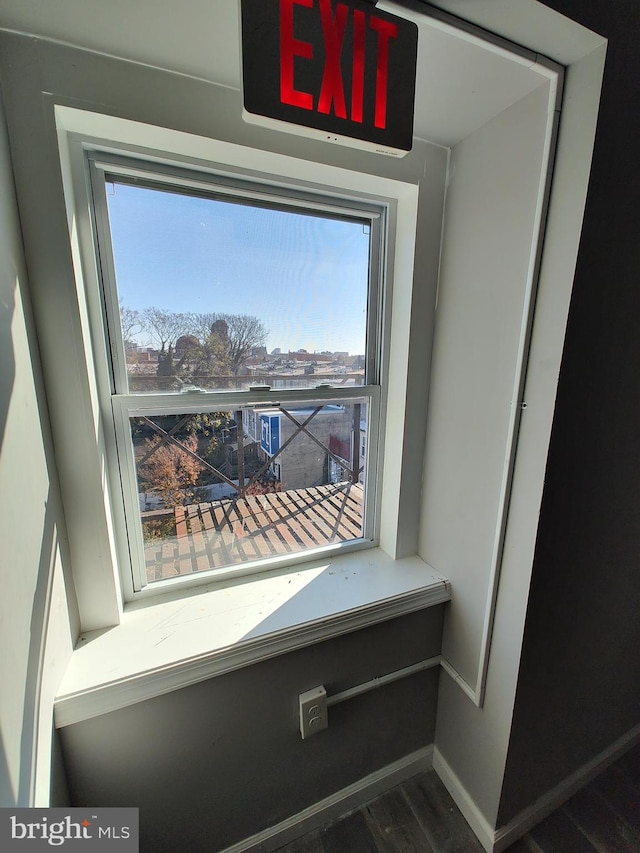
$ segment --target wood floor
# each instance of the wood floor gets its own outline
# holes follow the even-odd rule
[[[280,848],[279,853],[483,853],[483,849],[471,831],[433,770],[415,777],[340,820]],[[560,808],[508,849],[508,853],[640,853],[640,745],[638,745]]]

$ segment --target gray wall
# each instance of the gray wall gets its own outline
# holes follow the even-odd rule
[[[61,557],[65,549],[65,532],[34,330],[2,100],[0,96],[0,540],[2,544],[0,618],[0,806],[47,804],[49,791],[49,752],[51,747],[53,698],[71,652],[73,631],[69,623]]]
[[[329,729],[303,742],[298,731],[297,695],[322,683],[330,695],[439,653],[443,611],[442,605],[328,641],[60,730],[75,805],[132,806],[140,807],[141,849],[159,853],[186,850],[193,852],[218,850],[268,827],[394,761],[433,742],[438,678],[437,667],[329,708]]]
[[[640,105],[637,82],[640,77],[640,12],[636,0],[621,0],[613,5],[603,0],[551,0],[546,4],[610,38],[587,206],[562,365],[527,617],[522,658],[499,819],[502,824],[640,723],[640,575],[638,563],[640,536],[640,399],[637,386],[640,373],[640,243],[638,239],[638,211],[640,207]]]

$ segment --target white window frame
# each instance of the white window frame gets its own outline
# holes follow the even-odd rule
[[[386,240],[386,206],[314,194],[276,185],[267,186],[245,181],[232,180],[214,173],[196,172],[90,150],[87,157],[93,203],[97,262],[101,279],[102,329],[110,356],[108,368],[111,379],[109,393],[112,408],[105,414],[105,425],[113,420],[117,454],[112,454],[108,463],[115,493],[121,494],[127,534],[118,536],[122,581],[130,597],[146,591],[150,593],[214,579],[219,580],[285,566],[294,566],[311,558],[340,551],[373,546],[377,543],[377,476],[373,464],[366,473],[365,502],[362,536],[350,541],[337,543],[161,580],[152,583],[147,581],[138,505],[138,487],[130,431],[130,418],[239,409],[243,406],[346,401],[365,398],[371,434],[378,434],[381,392],[380,345],[384,298],[384,263]],[[137,393],[129,389],[124,347],[119,318],[119,304],[106,188],[109,181],[135,179],[137,186],[153,189],[171,188],[186,195],[267,205],[275,209],[295,210],[316,215],[366,221],[370,230],[368,269],[366,372],[364,385],[351,388],[239,391],[202,391],[190,394],[175,392]]]
[[[202,150],[207,150],[206,160],[217,174],[233,176],[241,175],[255,181],[344,199],[348,204],[360,199],[386,209],[388,248],[384,261],[386,278],[403,282],[394,295],[394,316],[387,310],[381,323],[380,392],[381,427],[377,441],[380,452],[379,485],[375,498],[375,517],[381,519],[376,539],[354,544],[356,548],[377,545],[394,560],[401,534],[399,469],[403,466],[401,434],[404,422],[405,393],[413,268],[414,242],[398,241],[399,225],[403,222],[402,234],[414,234],[417,216],[418,186],[254,149],[164,129],[152,128],[102,115],[83,113],[72,108],[56,107],[67,203],[73,223],[72,248],[77,254],[77,286],[81,310],[93,332],[83,338],[87,360],[97,375],[96,398],[104,428],[106,393],[109,378],[108,359],[101,330],[96,329],[99,297],[98,273],[87,244],[92,230],[85,167],[79,164],[87,149],[108,151],[181,167],[189,163],[202,170]],[[128,601],[171,591],[172,582],[136,591],[127,570],[119,580],[116,566],[124,564],[119,542],[123,542],[124,515],[111,472],[104,502],[105,520],[113,547],[114,595],[119,612]],[[96,586],[110,587],[104,576],[85,568],[83,581],[79,586],[79,599]],[[212,575],[188,577],[184,585],[212,582]],[[115,452],[114,441],[105,433],[105,459]],[[287,562],[294,565],[310,557],[304,552]],[[154,148],[139,143],[141,138],[154,139]],[[397,397],[390,416],[388,404],[389,395]],[[158,139],[171,142],[158,151]],[[113,624],[113,618],[107,617],[105,623]],[[385,446],[393,450],[382,455]],[[372,431],[370,441],[377,440]]]

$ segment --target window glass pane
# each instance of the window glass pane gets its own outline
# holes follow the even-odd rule
[[[288,210],[123,183],[109,179],[106,185],[119,310],[124,342],[128,391],[136,393],[189,390],[243,389],[257,383],[279,388],[314,388],[320,381],[349,386],[364,384],[369,271],[370,225],[366,220]]]
[[[272,406],[247,406],[228,411],[130,418],[147,582],[279,556],[363,537],[365,466],[363,439],[367,432],[369,401],[365,397],[327,403],[312,401]]]

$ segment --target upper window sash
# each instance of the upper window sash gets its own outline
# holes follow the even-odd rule
[[[87,155],[94,212],[94,223],[102,288],[102,312],[109,352],[110,394],[130,394],[123,335],[121,326],[117,284],[107,194],[107,184],[111,181],[160,191],[273,209],[362,223],[370,229],[367,302],[364,385],[378,385],[381,381],[381,348],[383,317],[382,273],[385,261],[386,210],[384,206],[291,188],[284,185],[266,185],[223,175],[196,172],[179,167],[147,163],[116,155],[90,151]]]

